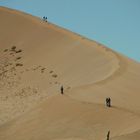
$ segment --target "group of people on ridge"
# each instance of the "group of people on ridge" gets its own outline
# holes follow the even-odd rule
[[[43,21],[47,22],[47,17],[44,16],[43,19]]]

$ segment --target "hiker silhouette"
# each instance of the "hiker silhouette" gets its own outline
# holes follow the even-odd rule
[[[65,93],[64,92],[64,89],[62,85],[61,87],[60,91],[61,89],[61,94]]]
[[[107,139],[105,140],[109,140],[110,138],[110,131],[108,131],[107,135]]]
[[[111,98],[109,97],[110,98],[106,98],[106,105],[107,107],[111,107]]]
[[[42,20],[47,22],[47,17],[44,16],[43,18],[44,19]]]

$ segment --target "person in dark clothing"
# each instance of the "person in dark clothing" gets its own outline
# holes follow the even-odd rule
[[[106,105],[108,108],[108,98],[106,98]]]
[[[108,131],[107,135],[107,139],[105,140],[109,140],[110,138],[110,131]]]
[[[43,21],[47,22],[47,17],[44,16],[43,19]]]
[[[62,85],[61,87],[60,91],[61,89],[61,94],[65,93],[64,92],[64,89]]]
[[[108,107],[111,107],[111,98],[108,98]]]
[[[111,98],[106,98],[106,105],[107,107],[111,107]]]

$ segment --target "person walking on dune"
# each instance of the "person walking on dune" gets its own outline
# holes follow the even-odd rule
[[[64,89],[62,85],[60,89],[61,91],[62,96],[64,92]]]
[[[106,98],[106,105],[108,108],[108,98]]]
[[[108,131],[107,135],[107,139],[105,140],[109,140],[110,138],[110,131]]]
[[[106,98],[106,105],[107,107],[111,107],[111,98],[109,97],[110,98]]]
[[[111,98],[108,98],[108,107],[111,107]]]

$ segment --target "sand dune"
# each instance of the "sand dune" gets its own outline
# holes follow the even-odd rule
[[[0,36],[1,34],[0,41],[0,139],[5,140],[90,140],[104,140],[108,131],[111,130],[111,139],[114,140],[136,140],[140,139],[140,111],[139,94],[140,88],[139,84],[140,80],[140,64],[96,42],[57,26],[51,23],[21,12],[1,7],[0,8]],[[106,108],[104,104],[106,97],[111,97],[112,101],[112,108]],[[64,96],[60,95],[60,85],[64,85]]]
[[[106,131],[109,129],[112,130],[112,137],[117,135],[128,134],[133,132],[137,130],[140,126],[140,118],[132,113],[122,110],[114,108],[108,109],[102,105],[90,104],[75,101],[70,99],[66,96],[57,95],[57,96],[52,98],[45,102],[26,114],[10,122],[6,125],[1,126],[1,136],[6,140],[11,139],[11,135],[15,140],[23,139],[27,138],[36,140],[41,139],[41,140],[50,139],[75,139],[77,138],[86,140],[87,139],[104,139],[106,135]]]

